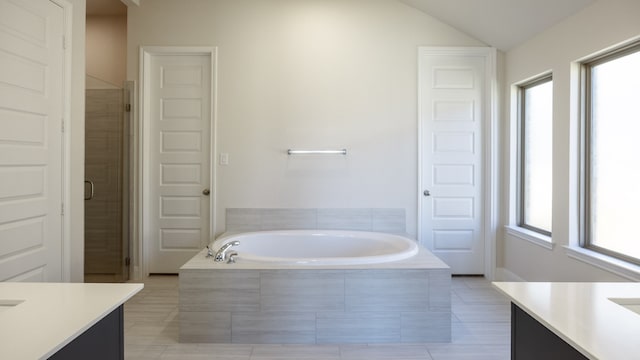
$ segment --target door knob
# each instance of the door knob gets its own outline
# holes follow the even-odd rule
[[[204,189],[202,192],[203,195],[209,196],[210,194],[210,190],[208,189]]]
[[[429,196],[431,195],[429,190],[424,190],[423,195],[428,197]]]

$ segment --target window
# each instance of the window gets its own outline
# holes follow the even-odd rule
[[[553,84],[551,75],[547,75],[519,86],[518,114],[519,120],[519,173],[518,226],[546,235],[551,237],[552,213],[552,91]]]
[[[636,43],[583,63],[584,103],[584,155],[583,233],[582,246],[640,265],[640,234],[637,223],[640,219],[640,43]]]

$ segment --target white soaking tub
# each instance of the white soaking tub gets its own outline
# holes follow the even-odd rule
[[[430,343],[451,341],[451,271],[447,265],[415,241],[399,235],[358,231],[328,230],[283,230],[225,234],[210,245],[214,256],[224,244],[239,243],[226,249],[225,261],[214,261],[214,257],[206,257],[208,250],[204,249],[181,267],[179,277],[179,338],[181,342],[214,343],[328,344],[345,343]],[[231,256],[236,262],[227,262]]]
[[[372,264],[396,261],[410,258],[418,253],[418,245],[414,240],[398,235],[383,233],[356,231],[332,230],[282,230],[278,231],[268,231],[254,232],[226,235],[219,238],[212,244],[213,252],[228,242],[238,241],[240,244],[231,248],[227,252],[238,252],[238,261],[254,261],[283,264],[332,265],[343,265]]]

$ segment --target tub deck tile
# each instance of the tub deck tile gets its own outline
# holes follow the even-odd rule
[[[260,311],[304,311],[308,312],[323,311],[344,311],[344,272],[332,270],[323,271],[313,270],[283,270],[279,271],[262,271],[260,279]]]
[[[244,270],[230,271],[215,271],[181,270],[180,275],[180,294],[179,305],[180,311],[203,311],[220,312],[253,311],[259,311],[260,274],[255,271]]]
[[[427,311],[429,304],[429,280],[428,271],[422,270],[359,270],[345,272],[345,306],[347,311]]]
[[[179,318],[180,324],[180,342],[189,343],[231,343],[231,312],[192,312],[182,311]]]
[[[429,310],[439,312],[451,312],[451,274],[449,270],[434,270],[428,272],[429,279],[428,292]]]
[[[390,342],[399,343],[401,338],[400,325],[401,327],[400,313],[396,312],[319,312],[317,315],[317,344],[344,343]]]
[[[315,329],[316,325],[315,317],[315,313],[285,312],[252,312],[246,313],[242,312],[232,314],[232,343],[253,343],[257,344],[272,343],[307,344],[315,342],[316,333]]]

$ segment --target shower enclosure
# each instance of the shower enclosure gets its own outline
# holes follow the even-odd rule
[[[130,220],[131,208],[130,189],[131,163],[130,154],[131,144],[130,97],[132,93],[132,82],[127,82],[120,88],[91,77],[87,76],[85,123],[85,234],[84,270],[86,282],[122,282],[129,279],[130,253]]]

